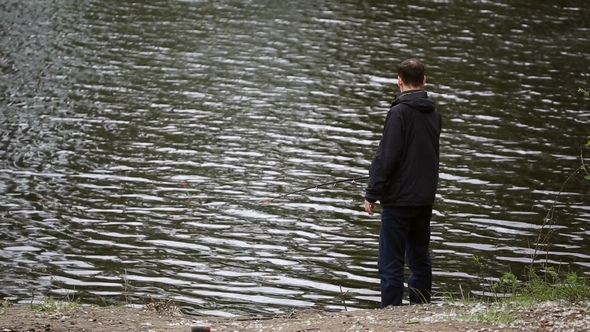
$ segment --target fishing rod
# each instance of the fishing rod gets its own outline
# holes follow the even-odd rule
[[[344,179],[335,181],[321,183],[301,189],[285,193],[275,198],[272,198],[264,201],[259,204],[262,205],[267,204],[269,203],[276,199],[282,198],[287,196],[308,190],[312,189],[316,189],[322,187],[333,185],[340,183],[347,182],[351,182],[353,183],[358,180],[364,180],[369,179],[369,176],[360,176],[362,177],[357,177]]]

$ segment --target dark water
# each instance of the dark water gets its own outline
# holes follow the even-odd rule
[[[577,92],[580,87],[590,88],[590,6],[584,1],[518,1],[429,1],[403,2],[346,0],[340,1],[4,1],[0,3],[0,295],[22,305],[48,297],[79,297],[84,304],[143,303],[158,299],[172,299],[188,313],[222,315],[280,313],[310,307],[332,310],[378,307],[379,281],[376,268],[379,216],[369,217],[362,210],[362,182],[340,184],[283,197],[261,206],[262,201],[318,183],[366,175],[389,104],[396,92],[394,67],[406,57],[418,57],[428,65],[428,90],[444,116],[440,188],[432,223],[436,297],[482,290],[477,276],[496,278],[510,270],[522,278],[531,258],[533,243],[554,203],[554,232],[548,262],[585,273],[590,267],[590,183],[579,174],[563,185],[580,165],[590,121],[589,99]],[[483,262],[483,272],[471,260],[475,255]]]

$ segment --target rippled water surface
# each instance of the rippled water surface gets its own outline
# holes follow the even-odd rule
[[[483,274],[495,278],[510,270],[522,277],[530,261],[534,242],[548,214],[556,231],[549,249],[549,261],[587,272],[590,267],[590,183],[577,174],[565,183],[580,165],[590,121],[589,99],[576,91],[590,85],[590,8],[585,1],[518,1],[427,1],[403,2],[347,0],[295,1],[6,1],[0,2],[0,296],[22,304],[48,296],[78,296],[84,304],[143,303],[155,299],[172,299],[188,313],[222,315],[282,313],[301,308],[342,309],[378,307],[379,281],[376,265],[379,218],[362,212],[363,181],[345,182],[282,197],[285,193],[325,182],[364,176],[377,145],[388,106],[396,92],[395,65],[407,57],[419,57],[427,64],[428,90],[443,115],[440,189],[431,225],[436,298],[461,290],[482,291],[477,277],[483,272],[471,261],[475,255],[484,263]]]

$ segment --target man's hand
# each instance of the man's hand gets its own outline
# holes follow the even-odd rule
[[[366,199],[364,202],[364,208],[366,212],[370,215],[374,215],[375,203],[368,202]]]

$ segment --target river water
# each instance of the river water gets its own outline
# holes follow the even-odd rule
[[[523,281],[538,235],[549,228],[555,231],[541,258],[553,266],[586,273],[590,267],[590,183],[579,173],[567,180],[580,166],[590,128],[590,100],[576,90],[590,87],[590,7],[586,1],[481,1],[425,0],[408,2],[379,0],[303,1],[251,0],[187,1],[7,0],[0,2],[0,297],[25,305],[51,296],[95,304],[141,304],[160,299],[172,299],[187,313],[206,315],[276,314],[307,308],[334,310],[378,307],[379,285],[376,263],[380,215],[371,217],[362,211],[364,181],[349,181],[282,197],[285,193],[321,183],[365,176],[380,137],[387,109],[397,89],[395,67],[403,58],[418,57],[427,64],[428,90],[443,116],[440,186],[432,222],[435,300],[485,291],[481,278],[497,278],[511,270]]]

